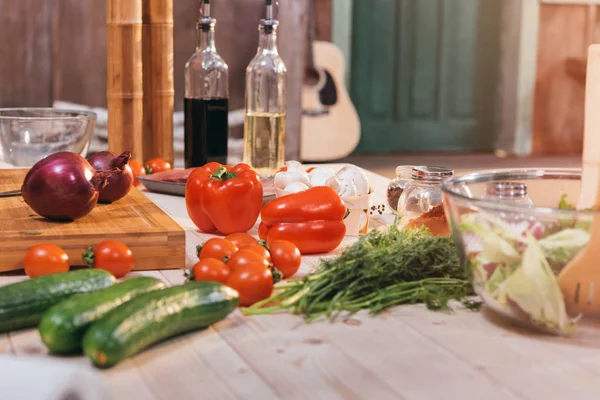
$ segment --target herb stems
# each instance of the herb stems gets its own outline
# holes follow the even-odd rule
[[[451,237],[432,236],[426,228],[402,231],[393,225],[388,232],[374,231],[364,237],[336,258],[322,261],[317,271],[297,280],[289,280],[279,293],[242,311],[248,315],[267,314],[284,310],[304,316],[308,322],[323,316],[333,319],[342,312],[353,314],[365,308],[373,314],[379,314],[390,307],[403,304],[424,303],[428,308],[437,310],[446,309],[450,300],[462,300],[468,307],[477,305],[465,299],[474,294],[465,270],[461,266]]]

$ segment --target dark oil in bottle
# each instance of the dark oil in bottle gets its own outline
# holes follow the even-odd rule
[[[185,168],[200,167],[204,165],[208,162],[217,162],[223,164],[227,164],[228,138],[228,99],[224,98],[194,99],[184,98],[185,108],[184,112],[185,122],[185,146],[184,150]]]

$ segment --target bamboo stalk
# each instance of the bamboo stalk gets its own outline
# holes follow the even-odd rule
[[[160,156],[173,164],[174,159],[173,148],[173,121],[174,99],[173,64],[173,0],[142,0],[143,18],[143,77],[144,99],[144,155],[147,159]]]
[[[109,150],[118,153],[125,151],[130,151],[133,158],[142,161],[143,157],[143,87],[142,64],[142,0],[107,0],[107,97],[108,119],[108,144]]]

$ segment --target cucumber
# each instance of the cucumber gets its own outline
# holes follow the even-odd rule
[[[85,332],[92,324],[114,309],[133,298],[148,292],[167,288],[166,284],[158,279],[150,277],[134,277],[110,287],[93,292],[74,296],[55,305],[44,314],[38,328],[42,340],[49,350],[58,354],[67,354],[81,351],[81,341]]]
[[[37,277],[0,287],[0,333],[37,326],[43,315],[50,307],[75,294],[90,292],[112,286],[116,280],[109,272],[98,269],[85,269]]]
[[[238,306],[239,298],[237,291],[217,282],[199,281],[176,286],[142,295],[116,308],[102,319],[92,325],[85,334],[83,340],[84,354],[90,358],[96,367],[109,368],[123,360],[164,339],[183,333],[204,328],[223,319]]]

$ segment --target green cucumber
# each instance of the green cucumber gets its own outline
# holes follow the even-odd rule
[[[84,354],[90,358],[95,366],[102,368],[108,368],[158,342],[179,334],[204,328],[225,318],[238,306],[239,298],[237,291],[217,282],[199,281],[176,286],[142,295],[116,308],[102,319],[92,325],[85,334],[83,340]]]
[[[55,305],[45,313],[38,327],[41,338],[48,349],[57,354],[67,354],[81,351],[81,341],[86,330],[95,322],[122,304],[145,293],[166,288],[165,283],[155,278],[142,276],[131,278],[107,288],[90,293],[77,295]]]
[[[116,280],[109,272],[98,269],[85,269],[42,276],[0,287],[0,333],[37,326],[45,312],[54,305],[75,294],[86,293],[102,289],[113,285]]]

